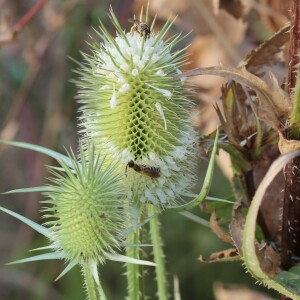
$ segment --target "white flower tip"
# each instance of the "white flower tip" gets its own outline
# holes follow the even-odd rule
[[[130,86],[127,82],[126,84],[123,84],[119,90],[119,92],[123,93],[129,91],[130,90]]]
[[[104,90],[112,88],[108,85],[104,85],[99,89]]]
[[[131,73],[132,73],[133,76],[137,76],[139,73],[140,72],[136,69],[133,69]]]
[[[150,152],[149,155],[149,159],[151,160],[155,160],[156,158],[156,156],[154,152]]]
[[[167,99],[170,99],[172,97],[172,93],[168,90],[161,90],[164,92],[162,92]]]
[[[180,77],[181,82],[184,83],[187,79],[187,77]],[[182,74],[182,71],[181,70],[177,68],[176,70],[177,74],[180,74],[178,75]]]
[[[170,99],[172,96],[172,94],[169,90],[158,88],[152,85],[147,83],[147,85],[163,94],[167,99]]]
[[[163,70],[161,69],[157,71],[156,74],[157,75],[162,77],[166,75],[165,74]]]
[[[117,99],[115,90],[114,88],[113,92],[110,102],[110,107],[111,109],[115,109],[117,104]]]
[[[164,122],[165,130],[167,130],[167,126],[166,119],[164,115],[163,109],[161,105],[157,102],[156,104],[155,102],[155,106],[157,110],[161,116]]]

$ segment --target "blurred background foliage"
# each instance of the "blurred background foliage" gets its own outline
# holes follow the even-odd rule
[[[111,31],[112,29],[107,13],[111,4],[122,25],[128,32],[131,26],[128,21],[147,1],[131,0],[118,1],[74,0],[48,0],[45,5],[19,33],[9,42],[0,44],[0,139],[24,141],[64,152],[64,147],[76,149],[78,139],[76,89],[70,81],[78,75],[72,71],[77,67],[71,58],[81,61],[80,51],[89,52],[88,42],[98,39],[92,27],[97,29],[99,17]],[[222,64],[236,66],[243,57],[288,21],[290,1],[272,0],[233,0],[229,1],[189,0],[150,0],[150,21],[158,14],[154,32],[158,30],[169,16],[178,16],[172,29],[172,33],[192,31],[178,48],[191,44],[187,51],[190,56],[191,63],[186,69]],[[246,274],[241,262],[230,263],[204,264],[196,260],[201,255],[207,257],[213,252],[229,248],[207,228],[193,222],[180,215],[166,212],[161,219],[167,259],[171,293],[174,278],[178,278],[182,299],[199,300],[269,299],[274,294],[256,285],[253,279]],[[45,241],[25,225],[1,213],[0,240],[0,299],[84,299],[81,277],[79,269],[73,270],[57,282],[53,281],[63,268],[61,261],[48,261],[5,267],[6,262],[29,256],[28,250],[44,245]],[[30,151],[0,146],[0,193],[16,188],[38,186],[46,183],[48,174],[45,166],[54,163],[47,157]],[[208,134],[216,128],[219,120],[211,104],[219,103],[220,88],[224,80],[216,77],[194,77],[195,97],[198,107],[194,114],[194,126],[202,134]],[[13,27],[38,1],[30,0],[0,0],[0,42]],[[121,264],[109,262],[101,268],[102,279],[105,283],[108,299],[123,299],[126,294],[125,269]],[[1,195],[1,205],[19,213],[38,221],[41,195],[37,194]],[[232,196],[229,183],[231,174],[229,159],[221,151],[210,196],[228,198]],[[203,153],[199,153],[199,186],[195,188],[195,192],[199,190],[206,168]],[[150,269],[146,275],[147,283],[146,290],[150,291],[155,279]],[[287,75],[284,62],[275,72],[283,77]],[[208,220],[210,215],[195,209],[194,213]],[[247,289],[261,291],[256,293]]]

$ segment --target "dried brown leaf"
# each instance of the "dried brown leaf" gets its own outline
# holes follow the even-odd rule
[[[270,277],[274,277],[277,274],[279,266],[280,260],[279,254],[270,246],[264,243],[263,245],[256,245],[256,253],[257,257],[259,260],[261,269]]]
[[[231,235],[226,234],[223,230],[219,225],[217,220],[216,213],[214,210],[212,214],[211,213],[210,221],[209,225],[214,234],[221,240],[228,243],[232,244],[233,242],[230,236]]]
[[[234,80],[241,84],[246,86],[255,91],[260,101],[257,105],[257,107],[259,110],[259,117],[264,121],[270,126],[277,129],[281,127],[281,119],[288,117],[291,107],[291,103],[288,96],[278,85],[274,84],[270,86],[260,78],[254,75],[249,72],[244,68],[237,69],[229,67],[221,66],[213,66],[215,67],[201,68],[195,69],[176,76],[179,77],[185,77],[201,75],[212,75],[221,76],[229,79]]]
[[[242,206],[239,202],[234,205],[233,211],[233,215],[232,220],[229,226],[231,237],[237,249],[240,256],[242,257],[243,255],[242,247],[243,233],[245,223],[245,219],[241,212],[242,208]]]
[[[264,66],[271,66],[277,63],[279,59],[276,54],[281,51],[284,44],[289,41],[290,33],[289,35],[290,28],[290,24],[287,24],[277,32],[270,38],[263,43],[257,48],[255,49],[240,62],[239,66],[244,67],[250,72],[259,76],[263,75],[263,70],[262,70]]]
[[[198,259],[200,262],[207,263],[223,262],[227,262],[239,260],[241,259],[236,248],[230,248],[232,249],[228,249],[221,251],[212,253],[208,259],[204,259],[201,254],[200,257]]]
[[[281,154],[283,154],[296,150],[300,150],[300,141],[296,140],[288,140],[284,138],[283,134],[279,131],[278,130],[279,138],[278,146]]]

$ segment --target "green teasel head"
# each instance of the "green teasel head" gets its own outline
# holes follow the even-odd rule
[[[100,20],[99,33],[102,42],[93,46],[92,55],[84,54],[84,62],[78,72],[80,76],[76,83],[79,88],[78,99],[82,105],[80,118],[82,139],[87,142],[91,140],[101,152],[106,153],[112,161],[118,160],[120,172],[126,173],[124,179],[128,188],[129,196],[142,202],[150,202],[159,206],[173,205],[192,187],[195,181],[195,147],[197,134],[191,126],[191,114],[193,107],[193,103],[187,96],[191,90],[184,85],[185,78],[180,78],[176,75],[181,74],[180,67],[187,63],[184,49],[171,51],[182,40],[181,33],[165,39],[173,22],[168,20],[159,33],[153,31],[154,21],[148,25],[148,8],[146,18],[142,19],[142,11],[138,22],[136,19],[130,31],[123,30],[111,9],[110,18],[116,30],[116,36],[112,37]],[[155,179],[143,170],[155,170],[160,173]],[[125,170],[131,160],[138,167]],[[139,166],[142,171],[137,171]],[[145,27],[139,27],[141,23]]]
[[[53,248],[57,250],[66,260],[81,263],[90,261],[104,263],[106,253],[112,253],[119,248],[124,238],[125,229],[128,224],[126,202],[125,198],[126,194],[120,176],[115,175],[115,165],[106,166],[104,162],[104,158],[95,153],[93,147],[88,146],[85,154],[81,148],[80,158],[79,162],[72,153],[70,156],[70,166],[62,161],[60,171],[55,167],[49,167],[52,174],[50,180],[52,183],[49,187],[49,191],[45,193],[46,198],[43,202],[44,206],[42,213],[43,217],[47,219],[45,226],[49,228],[51,232],[50,238]]]

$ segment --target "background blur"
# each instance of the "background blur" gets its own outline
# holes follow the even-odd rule
[[[111,4],[121,24],[127,30],[131,30],[128,21],[147,1],[87,0],[49,0],[39,12],[21,31],[13,40],[7,43],[1,43],[16,24],[38,0],[0,0],[0,139],[24,141],[44,146],[63,153],[64,147],[76,149],[78,136],[76,131],[77,109],[75,85],[69,82],[77,76],[73,71],[77,67],[70,58],[81,61],[80,51],[89,52],[88,42],[94,37],[98,40],[92,28],[97,28],[99,17],[114,34],[107,12]],[[178,15],[171,33],[192,31],[178,47],[184,47],[191,44],[188,50],[191,62],[187,69],[204,66],[212,66],[220,63],[235,67],[244,56],[288,21],[290,1],[272,0],[240,0],[215,1],[193,0],[150,0],[150,21],[158,14],[155,30],[157,32],[168,17]],[[182,300],[226,300],[258,300],[276,298],[272,293],[254,284],[254,280],[246,273],[241,263],[202,264],[197,259],[201,253],[206,257],[229,246],[219,241],[209,229],[176,214],[166,213],[162,218],[162,227],[167,258],[171,292],[174,277],[178,278]],[[8,262],[29,256],[29,249],[45,246],[46,241],[26,226],[7,215],[0,213],[0,299],[85,299],[79,268],[73,270],[57,282],[52,282],[63,269],[62,261],[41,262],[10,266],[4,266]],[[48,158],[31,151],[7,147],[0,145],[0,193],[17,188],[43,185],[48,175],[45,166],[54,163]],[[195,100],[199,105],[194,114],[194,124],[201,134],[208,134],[216,128],[219,120],[211,105],[219,101],[220,89],[225,80],[215,77],[195,77]],[[0,205],[22,214],[31,219],[38,221],[41,195],[37,194],[0,195]],[[108,299],[123,299],[126,294],[124,267],[119,264],[109,262],[99,270],[108,292]],[[221,154],[210,196],[226,198],[232,196],[228,179],[231,174],[229,161]],[[207,166],[203,159],[199,164],[199,185],[195,192],[199,190]],[[193,212],[207,220],[210,216],[198,210]],[[283,77],[287,74],[284,64],[278,71]],[[238,298],[230,294],[232,289],[241,291]],[[150,291],[154,277],[149,273],[148,278]],[[266,295],[249,293],[248,288],[262,292]],[[241,298],[247,294],[251,298]]]

